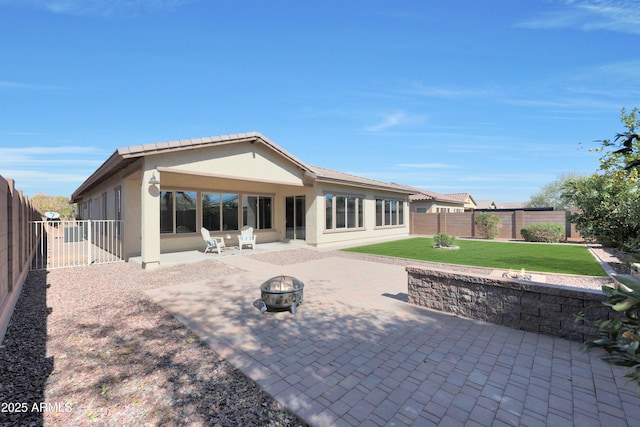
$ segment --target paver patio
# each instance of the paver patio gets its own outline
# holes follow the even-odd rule
[[[150,296],[206,341],[212,348],[289,409],[313,426],[392,425],[498,426],[502,425],[559,426],[631,426],[640,423],[640,398],[633,383],[624,378],[625,369],[610,366],[598,359],[598,351],[584,353],[579,343],[452,316],[411,306],[405,302],[407,277],[404,267],[335,256],[287,265],[277,265],[255,260],[248,256],[232,256],[220,260],[245,270],[239,274],[146,291]],[[252,304],[260,297],[259,284],[279,274],[295,276],[305,283],[304,300],[296,315],[286,312],[261,314]]]

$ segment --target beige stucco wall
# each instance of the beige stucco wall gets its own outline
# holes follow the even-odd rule
[[[149,156],[145,157],[148,163],[163,167],[172,168],[182,171],[187,171],[200,176],[207,175],[218,177],[222,176],[249,181],[258,181],[297,186],[304,185],[302,170],[271,149],[259,143],[242,142],[238,143],[208,147],[196,150],[187,150]]]
[[[438,213],[440,208],[449,209],[449,212],[464,212],[464,206],[462,202],[458,203],[453,203],[437,201],[415,201],[410,203],[410,211],[416,213],[418,208],[425,208],[427,209],[426,213]]]
[[[127,257],[143,255],[143,263],[158,263],[160,253],[190,250],[201,250],[205,248],[200,232],[202,216],[200,199],[203,192],[237,193],[243,195],[271,195],[273,202],[272,230],[255,230],[258,244],[277,241],[286,241],[285,212],[285,198],[289,196],[305,196],[306,243],[321,247],[347,241],[363,244],[372,239],[409,236],[409,206],[404,195],[388,191],[381,191],[344,185],[320,183],[314,181],[296,164],[263,144],[238,143],[156,154],[148,154],[111,178],[100,183],[84,200],[93,199],[92,219],[101,219],[95,212],[102,212],[100,206],[102,193],[107,192],[107,219],[115,219],[115,188],[121,188],[124,252]],[[195,233],[173,234],[159,234],[159,199],[161,191],[179,191],[196,192],[198,201],[196,216],[197,228]],[[365,226],[356,230],[325,230],[325,192],[364,197]],[[403,226],[375,227],[375,198],[404,201],[404,222]],[[228,245],[236,245],[239,231],[221,231],[212,234],[226,237],[229,233]],[[151,186],[147,183],[153,174],[160,180],[159,186]]]
[[[409,236],[409,207],[406,196],[397,193],[333,184],[318,184],[315,189],[314,202],[311,213],[308,217],[309,222],[316,232],[312,234],[312,239],[308,239],[307,243],[315,246],[322,247],[348,242],[355,244],[364,244],[375,239]],[[363,197],[364,219],[364,227],[355,229],[326,230],[325,207],[325,197],[326,193]],[[398,200],[404,202],[404,225],[376,227],[376,208],[375,203],[376,199]]]

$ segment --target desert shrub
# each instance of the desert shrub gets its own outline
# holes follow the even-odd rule
[[[479,234],[487,239],[493,239],[498,236],[502,223],[500,217],[494,214],[483,213],[479,215],[475,218],[475,224],[478,228]]]
[[[615,312],[610,319],[599,319],[594,322],[599,329],[601,337],[585,343],[586,347],[596,347],[604,349],[607,353],[601,359],[612,365],[624,366],[628,368],[628,372],[625,376],[638,384],[637,390],[640,395],[640,284],[625,280],[624,285],[617,288],[606,286],[601,287],[603,291],[609,298],[601,303]],[[576,323],[586,322],[585,316],[583,311],[576,316]]]
[[[434,245],[442,247],[446,247],[453,246],[453,244],[455,240],[455,236],[450,236],[445,233],[440,233],[436,235],[433,238]]]
[[[537,223],[522,228],[520,232],[525,240],[531,242],[537,242],[556,243],[564,239],[565,233],[565,228],[563,225],[556,223]]]

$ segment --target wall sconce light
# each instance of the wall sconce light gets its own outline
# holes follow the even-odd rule
[[[156,177],[154,172],[152,175],[152,176],[149,181],[149,185],[159,185],[160,183],[160,182]]]

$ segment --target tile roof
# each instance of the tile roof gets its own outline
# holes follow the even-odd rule
[[[413,192],[409,197],[410,202],[413,201],[429,201],[429,200],[445,202],[454,203],[460,203],[464,202],[450,195],[435,192],[415,187],[405,186]]]
[[[300,160],[266,137],[257,132],[243,133],[159,142],[118,148],[90,177],[81,184],[71,197],[72,202],[105,179],[124,169],[138,159],[150,155],[177,151],[197,149],[202,147],[245,142],[261,142],[287,159],[307,173],[307,175],[320,181],[339,183],[399,192],[401,193],[410,194],[406,186],[391,183],[387,183],[318,167],[313,167]]]
[[[408,194],[412,193],[410,187],[401,184],[384,182],[349,174],[336,171],[320,167],[313,166],[318,181],[349,184],[356,184],[367,187],[391,190],[401,192]]]

